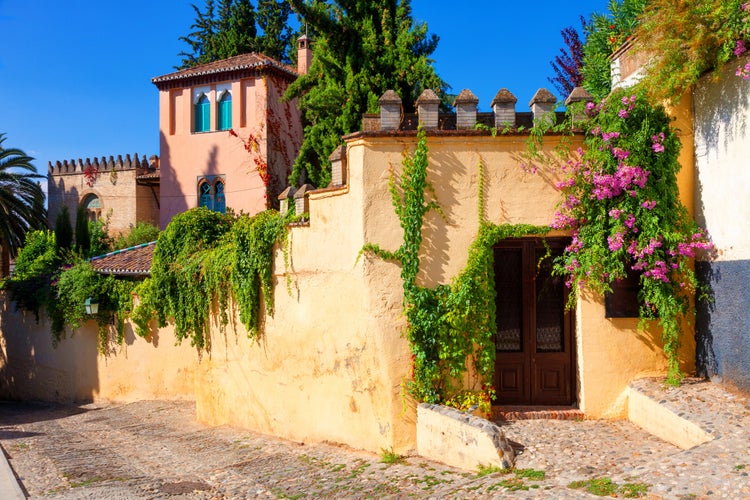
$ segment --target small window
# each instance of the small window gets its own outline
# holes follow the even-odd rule
[[[642,272],[628,269],[625,277],[617,280],[611,284],[612,291],[605,294],[605,317],[610,318],[635,318],[639,317],[639,311],[641,303],[639,299],[639,293],[641,289],[641,278]]]
[[[222,213],[226,213],[225,184],[223,177],[217,176],[205,176],[198,179],[199,206],[208,208],[208,209]]]
[[[195,132],[205,132],[210,131],[210,102],[208,97],[203,93],[196,103],[194,112],[195,116]]]
[[[86,211],[88,215],[88,221],[94,222],[98,221],[101,217],[101,211],[102,207],[100,199],[94,194],[90,194],[83,199],[82,205]]]
[[[232,128],[232,98],[230,92],[226,91],[221,97],[218,104],[218,130],[228,130]]]

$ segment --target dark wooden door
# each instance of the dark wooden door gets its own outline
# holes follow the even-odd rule
[[[553,276],[551,272],[554,258],[562,253],[570,239],[564,238],[549,238],[546,246],[541,239],[521,239],[505,240],[495,248],[496,319],[497,323],[495,379],[496,405],[569,405],[573,404],[574,384],[573,314],[565,308],[568,291],[562,276]]]

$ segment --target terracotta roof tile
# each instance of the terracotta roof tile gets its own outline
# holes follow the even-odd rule
[[[199,65],[164,75],[152,78],[152,83],[157,84],[167,82],[236,71],[265,69],[274,70],[287,75],[291,78],[296,78],[298,74],[295,69],[263,54],[253,53],[242,54],[229,58]]]
[[[91,258],[90,262],[96,271],[102,274],[111,274],[123,276],[145,276],[150,274],[153,252],[156,243],[155,241],[112,252]]]

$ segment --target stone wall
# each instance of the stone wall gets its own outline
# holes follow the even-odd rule
[[[417,412],[417,450],[420,456],[466,470],[476,471],[479,465],[486,466],[496,466],[502,468],[511,468],[515,463],[515,454],[498,425],[481,418],[452,408],[439,405],[419,404]]]
[[[101,217],[109,220],[110,234],[125,232],[140,221],[158,224],[159,214],[159,187],[158,182],[153,188],[138,182],[137,178],[145,174],[158,174],[158,159],[154,156],[149,160],[136,154],[132,159],[129,154],[124,157],[90,158],[50,163],[48,174],[48,219],[50,227],[54,227],[56,218],[63,205],[67,206],[71,219],[71,224],[75,228],[77,207],[91,194],[98,197],[101,203]]]

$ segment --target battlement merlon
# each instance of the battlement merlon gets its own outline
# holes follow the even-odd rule
[[[107,171],[138,170],[145,172],[156,171],[159,167],[159,156],[153,155],[147,159],[144,154],[141,158],[136,152],[131,159],[131,154],[126,154],[124,160],[122,155],[113,156],[97,158],[75,159],[52,162],[48,162],[48,170],[50,175],[61,175],[82,174],[88,169],[94,168],[98,171]]]

